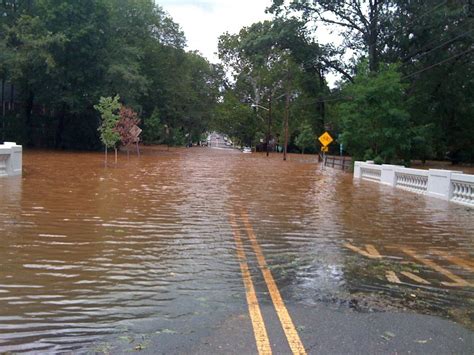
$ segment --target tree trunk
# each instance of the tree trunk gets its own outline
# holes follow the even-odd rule
[[[6,79],[2,78],[2,82],[1,89],[2,92],[1,96],[2,114],[2,116],[5,116],[5,80]]]
[[[367,37],[368,44],[369,64],[369,68],[371,72],[376,72],[378,69],[377,41],[378,39],[378,23],[379,7],[378,0],[374,0],[373,2],[369,2],[370,6],[369,13],[369,29]]]
[[[65,120],[66,104],[64,103],[63,102],[59,116],[59,120],[56,132],[56,137],[55,146],[57,149],[62,148],[62,138],[65,125]]]
[[[10,110],[14,111],[14,97],[15,89],[13,84],[11,84],[10,87]]]
[[[115,153],[115,164],[117,164],[117,149],[118,148],[114,147]]]
[[[30,90],[29,89],[28,98],[25,105],[26,127],[26,145],[31,147],[32,143],[32,114],[34,103],[34,93]]]
[[[6,79],[2,78],[1,93],[1,100],[2,118],[2,142],[6,141],[5,140],[5,128],[6,130],[5,123],[5,100],[4,102],[5,94],[4,92],[5,88],[5,80]]]
[[[325,104],[324,99],[323,99],[319,101],[319,107],[318,107],[321,118],[321,129],[325,129],[326,115]],[[322,68],[318,69],[318,73],[320,84],[321,95],[324,96],[325,82],[324,74]]]
[[[289,116],[289,111],[290,95],[288,91],[287,90],[286,96],[285,115],[284,134],[284,151],[283,160],[286,161],[287,157],[288,136]]]
[[[104,167],[107,167],[107,162],[108,158],[107,151],[107,146],[105,146],[105,154]]]

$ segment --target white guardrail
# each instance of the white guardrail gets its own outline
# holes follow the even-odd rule
[[[18,145],[13,142],[5,142],[4,144],[0,144],[0,177],[22,175],[22,146]]]
[[[402,166],[385,164],[381,165],[377,165],[370,161],[364,162],[356,161],[354,167],[354,178],[368,180],[413,192],[469,206],[474,208],[474,175],[466,174],[457,171],[433,169],[425,170],[406,168]]]

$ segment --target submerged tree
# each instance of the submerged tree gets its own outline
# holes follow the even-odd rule
[[[127,153],[127,157],[129,157],[129,149],[131,144],[138,143],[138,137],[134,130],[134,126],[137,131],[140,120],[137,113],[130,108],[123,106],[120,109],[120,118],[117,123],[115,129],[119,134],[122,145],[126,147]]]
[[[115,148],[115,163],[117,163],[117,149],[116,145],[120,140],[120,135],[116,128],[118,122],[120,117],[118,113],[121,106],[119,102],[119,96],[117,95],[114,97],[101,97],[98,105],[94,105],[95,109],[100,112],[101,116],[101,123],[98,129],[100,133],[100,138],[105,147],[105,165],[107,165],[107,152],[108,148]]]

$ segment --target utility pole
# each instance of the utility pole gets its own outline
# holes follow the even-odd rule
[[[287,159],[287,150],[288,142],[289,136],[288,138],[289,132],[288,133],[289,127],[289,116],[290,94],[290,85],[291,79],[288,61],[287,62],[287,68],[286,89],[286,93],[285,112],[284,133],[284,149],[283,160],[286,161]]]
[[[5,140],[5,127],[6,129],[5,120],[5,114],[6,114],[5,110],[6,106],[5,101],[5,79],[6,78],[2,77],[1,92],[1,101],[2,119],[2,142],[6,141]]]
[[[269,154],[269,148],[271,131],[272,119],[272,94],[270,94],[269,102],[268,117],[268,127],[266,147],[266,155],[268,158]]]

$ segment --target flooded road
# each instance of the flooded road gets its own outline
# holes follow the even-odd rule
[[[321,170],[314,157],[293,155],[287,163],[278,155],[241,154],[237,151],[202,148],[164,150],[147,148],[140,158],[120,156],[118,165],[103,166],[103,155],[93,153],[25,152],[23,178],[0,178],[0,351],[64,351],[73,350],[107,351],[106,340],[130,341],[132,349],[142,345],[134,338],[178,334],[190,334],[247,307],[233,229],[229,217],[247,215],[277,285],[285,302],[310,306],[323,302],[359,310],[405,309],[444,316],[472,329],[474,302],[474,210],[461,206],[364,181],[352,181],[352,175],[331,169]],[[264,278],[254,275],[256,294],[266,293]],[[251,270],[257,268],[251,245],[244,243]]]

